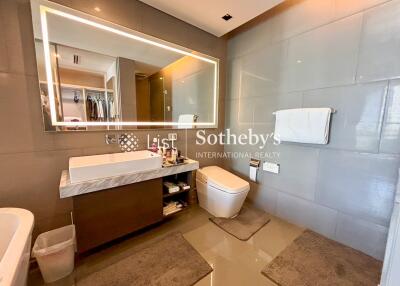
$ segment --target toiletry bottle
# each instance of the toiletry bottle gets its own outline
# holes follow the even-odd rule
[[[166,151],[166,157],[169,161],[170,159],[172,154],[171,153],[171,148],[168,148]]]
[[[157,153],[158,150],[157,145],[157,138],[153,138],[153,142],[151,147],[151,151],[155,153]]]
[[[165,159],[167,156],[167,148],[163,147],[162,149],[163,153],[163,158]]]
[[[173,148],[172,150],[171,157],[171,161],[175,164],[176,164],[177,158],[177,153],[176,148]]]

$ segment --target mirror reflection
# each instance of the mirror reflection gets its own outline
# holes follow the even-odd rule
[[[217,115],[218,60],[172,44],[108,23],[104,23],[100,20],[58,5],[54,7],[40,6],[43,1],[33,1],[32,9],[37,60],[45,131],[125,129],[154,127],[173,128],[215,127]]]

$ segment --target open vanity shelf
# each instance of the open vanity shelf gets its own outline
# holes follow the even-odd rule
[[[185,172],[165,177],[163,177],[163,212],[164,217],[168,217],[182,211],[187,207],[193,203],[189,194],[193,193],[194,187],[193,180],[193,176],[192,172]],[[178,186],[179,190],[170,193],[164,183],[172,183],[176,186]],[[187,185],[188,189],[183,189],[182,186],[179,186],[179,182]],[[180,208],[174,208],[173,205],[175,204],[181,206]],[[169,211],[166,212],[166,208],[169,206],[171,206]]]

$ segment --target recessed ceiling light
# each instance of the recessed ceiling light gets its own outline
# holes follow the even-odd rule
[[[100,12],[102,10],[98,7],[96,7],[94,9],[96,12]]]
[[[229,14],[227,14],[223,16],[222,19],[225,19],[223,20],[228,21],[232,18],[234,18]]]

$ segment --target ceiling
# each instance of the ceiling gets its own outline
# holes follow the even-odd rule
[[[219,37],[231,31],[259,15],[279,4],[285,0],[203,0],[199,1],[177,0],[139,0],[145,3],[164,12],[206,31]],[[234,17],[228,21],[223,20],[222,18],[225,14],[229,14]]]
[[[58,63],[60,67],[68,68],[70,69],[101,73],[106,73],[116,60],[116,58],[92,52],[61,45],[57,45]],[[74,64],[74,55],[79,56],[79,64]]]

